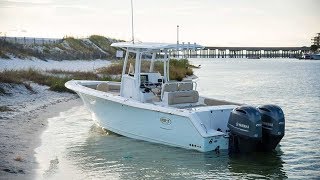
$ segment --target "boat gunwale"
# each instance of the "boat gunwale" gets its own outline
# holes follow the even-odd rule
[[[173,114],[186,117],[189,117],[189,113],[190,114],[197,112],[198,111],[187,109],[180,109],[175,107],[165,106],[156,105],[151,103],[143,103],[139,101],[130,98],[126,98],[119,96],[115,96],[114,94],[106,92],[101,91],[87,87],[83,84],[80,83],[98,83],[105,82],[110,83],[110,82],[115,84],[121,82],[108,81],[104,81],[76,80],[72,80],[65,83],[66,87],[79,92],[89,95],[95,96],[112,101],[113,101],[126,105],[143,109],[156,111],[159,112],[159,111],[164,112],[169,114]],[[235,107],[237,105],[220,105],[218,106],[205,106],[206,110],[208,108],[212,108],[212,110],[230,109]],[[197,107],[197,109],[201,109],[201,107]]]
[[[125,98],[120,96],[116,96],[110,93],[97,90],[87,87],[80,83],[90,83],[109,82],[113,81],[101,81],[79,80],[72,80],[65,83],[66,87],[75,91],[81,93],[88,95],[93,96],[125,105],[136,108],[148,110],[165,113],[170,115],[174,115],[184,117],[189,119],[197,130],[200,135],[205,138],[210,137],[216,136],[220,136],[221,134],[214,133],[210,133],[203,129],[198,119],[197,114],[200,110],[196,111],[197,110],[180,109],[172,107],[166,107],[153,104],[149,103],[143,103],[129,98]],[[235,105],[222,105],[220,106],[207,106],[204,108],[212,108],[212,110],[233,109]],[[116,83],[118,82],[113,82]]]

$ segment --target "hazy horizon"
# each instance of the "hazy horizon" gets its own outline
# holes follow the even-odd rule
[[[180,25],[180,42],[196,42],[203,45],[220,46],[310,46],[312,37],[320,32],[320,11],[316,8],[320,8],[320,1],[314,0],[275,0],[263,1],[239,0],[178,0],[174,1],[164,0],[160,1],[154,0],[134,0],[134,12],[135,40],[140,41],[171,42],[176,43],[176,26]],[[61,38],[65,36],[84,37],[95,34],[131,41],[131,17],[130,0],[98,0],[89,2],[82,0],[77,1],[73,0],[66,1],[60,0],[0,0],[0,29],[1,35],[27,37]]]

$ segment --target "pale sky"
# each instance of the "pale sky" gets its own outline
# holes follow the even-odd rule
[[[310,46],[312,37],[320,32],[320,0],[134,0],[134,12],[135,40],[147,42],[176,42],[176,26],[180,25],[180,42],[196,42],[203,45],[222,46]],[[0,0],[0,33],[8,36],[45,37],[61,38],[66,35],[77,37],[84,37],[95,34],[131,41],[131,17],[130,0]]]

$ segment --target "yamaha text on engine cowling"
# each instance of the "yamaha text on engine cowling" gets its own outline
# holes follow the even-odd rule
[[[228,127],[230,131],[229,138],[229,152],[232,153],[242,152],[265,151],[270,151],[274,149],[278,144],[284,135],[284,116],[283,112],[279,106],[273,105],[264,105],[257,108],[250,106],[244,105],[234,109],[230,114],[228,123]]]
[[[262,127],[260,112],[254,107],[244,105],[246,106],[241,106],[234,109],[231,113],[229,118],[228,125],[227,125],[230,131],[229,148],[231,152],[248,152],[255,151],[256,148],[260,142],[262,137],[262,130],[261,125]]]

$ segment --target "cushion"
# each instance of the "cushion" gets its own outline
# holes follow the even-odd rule
[[[179,85],[178,90],[181,91],[186,91],[193,90],[193,83],[187,82],[189,83],[179,83]]]
[[[171,84],[165,84],[164,86],[164,90],[162,91],[167,92],[171,92],[179,90],[178,89],[178,84],[177,83],[173,83]]]

